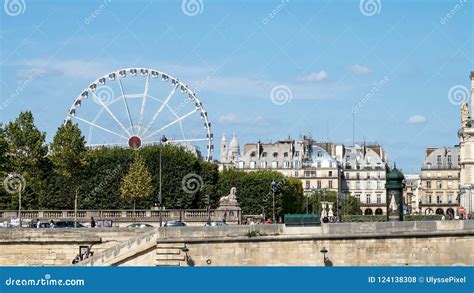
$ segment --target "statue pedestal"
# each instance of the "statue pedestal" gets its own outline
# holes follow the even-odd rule
[[[225,196],[220,199],[219,207],[215,210],[215,214],[214,216],[219,218],[220,220],[231,223],[235,223],[240,224],[241,213],[241,209],[237,201],[236,196],[236,191],[235,187],[232,187],[230,192],[228,196]]]

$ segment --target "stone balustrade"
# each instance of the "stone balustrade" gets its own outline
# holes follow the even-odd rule
[[[51,220],[72,219],[76,218],[80,221],[87,221],[92,217],[99,219],[118,221],[142,220],[154,222],[160,220],[160,213],[163,221],[177,220],[181,220],[189,222],[203,222],[207,221],[209,217],[214,221],[221,221],[225,217],[228,222],[240,222],[241,212],[238,210],[214,210],[208,211],[205,209],[169,209],[165,210],[149,209],[138,209],[134,210],[48,210],[27,210],[21,211],[21,219],[32,219]],[[7,221],[18,217],[18,211],[6,210],[0,210],[0,221]]]

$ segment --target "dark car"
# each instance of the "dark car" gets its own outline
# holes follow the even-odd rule
[[[226,222],[222,221],[211,221],[213,222],[209,222],[205,224],[205,226],[209,226],[213,227],[220,226],[224,226],[229,225]]]
[[[153,227],[152,225],[145,223],[134,223],[129,225],[126,227],[133,228],[144,228]]]
[[[164,227],[182,227],[187,226],[184,222],[178,221],[169,221],[165,223]]]
[[[74,225],[74,221],[58,221],[54,223],[54,228],[84,228],[85,226],[78,222],[76,222],[76,226]]]

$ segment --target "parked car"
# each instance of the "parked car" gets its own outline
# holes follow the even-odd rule
[[[209,226],[213,227],[220,226],[224,226],[229,225],[225,222],[221,221],[213,221],[206,223],[205,226]]]
[[[126,227],[133,228],[142,228],[155,227],[151,225],[146,223],[134,223],[129,225]]]
[[[82,224],[78,222],[76,222],[76,226],[74,225],[74,221],[58,221],[54,223],[54,228],[82,228],[86,227]],[[49,226],[49,223],[48,224]]]
[[[178,221],[169,221],[165,223],[164,227],[180,227],[187,226],[184,222]]]

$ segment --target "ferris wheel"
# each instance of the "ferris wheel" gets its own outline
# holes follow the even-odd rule
[[[137,148],[149,144],[173,144],[180,145],[211,162],[213,149],[213,135],[207,113],[204,108],[202,103],[188,86],[170,75],[157,70],[145,68],[128,68],[118,70],[99,77],[81,92],[70,108],[64,122],[73,121],[78,124],[85,135],[88,146],[94,147],[101,146],[127,146],[131,148]]]

